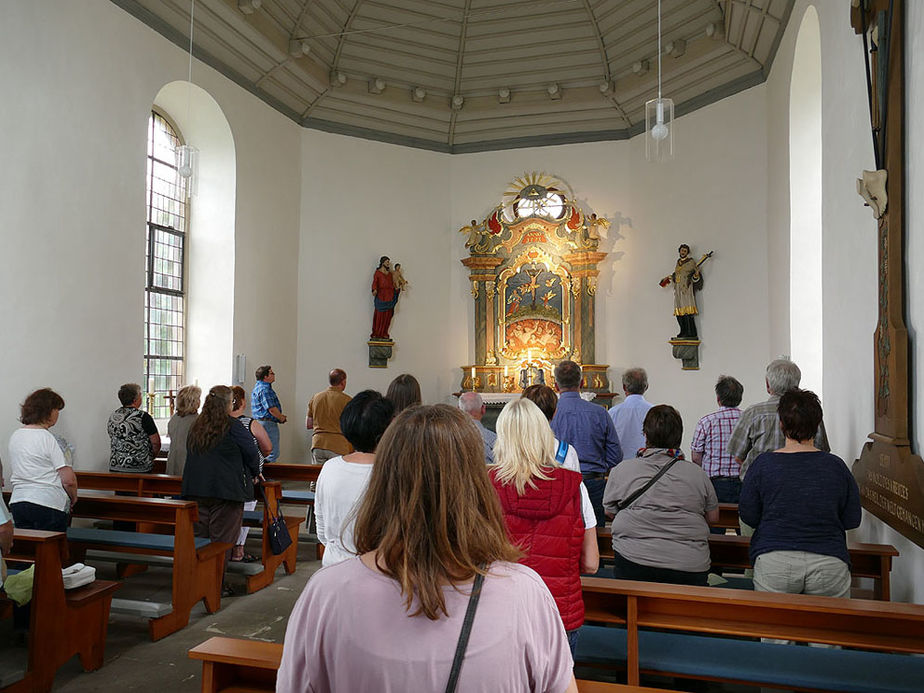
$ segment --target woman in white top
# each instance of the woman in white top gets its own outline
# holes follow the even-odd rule
[[[57,422],[60,409],[64,408],[64,400],[50,388],[42,388],[30,394],[21,406],[21,421],[24,426],[13,433],[9,443],[12,495],[9,503],[16,528],[66,532],[69,521],[69,512],[77,497],[77,480],[56,439],[48,430]]]
[[[355,519],[355,509],[363,497],[371,475],[376,447],[393,417],[394,405],[377,391],[365,390],[354,396],[341,413],[340,424],[342,433],[354,449],[353,453],[332,458],[325,463],[319,476],[316,487],[315,508],[318,540],[326,547],[321,561],[323,566],[333,565],[354,556],[353,527]]]

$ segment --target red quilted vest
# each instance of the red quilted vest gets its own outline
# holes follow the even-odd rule
[[[526,555],[519,561],[536,571],[541,576],[554,598],[566,631],[577,629],[584,623],[584,610],[580,577],[580,557],[584,533],[580,494],[581,474],[557,467],[548,471],[549,480],[534,479],[537,488],[527,486],[522,496],[518,495],[516,487],[513,483],[504,485],[499,482],[493,468],[490,475],[504,512],[509,537]]]

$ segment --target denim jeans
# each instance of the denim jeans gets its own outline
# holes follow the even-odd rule
[[[742,483],[737,477],[710,477],[710,480],[716,493],[717,499],[719,503],[729,503],[738,504],[739,500]],[[723,528],[710,527],[711,534],[719,534],[724,535],[727,531]],[[740,529],[736,529],[736,533],[740,535],[741,533]]]
[[[266,456],[265,461],[268,462],[273,462],[277,460],[279,456],[279,433],[278,422],[266,420],[261,420],[260,422],[268,435],[272,444],[272,450],[269,455]]]
[[[70,516],[63,511],[25,501],[20,501],[10,505],[10,511],[13,517],[15,527],[19,529],[28,529],[61,532],[66,532],[70,522]]]
[[[576,645],[578,638],[580,628],[569,631],[566,631],[566,634],[571,654],[573,659],[574,656]]]
[[[606,520],[603,507],[603,497],[607,480],[602,478],[594,478],[584,474],[583,481],[584,485],[588,493],[589,499],[597,520],[597,526],[604,526]]]

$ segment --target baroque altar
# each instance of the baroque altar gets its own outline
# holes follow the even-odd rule
[[[540,383],[554,385],[553,367],[567,358],[581,364],[584,374],[582,389],[600,393],[609,392],[607,365],[595,364],[595,297],[600,264],[608,254],[598,250],[601,237],[605,237],[609,222],[580,208],[565,182],[547,174],[533,172],[513,180],[497,206],[480,222],[476,220],[459,230],[467,236],[465,244],[471,255],[460,261],[470,270],[471,293],[474,303],[475,363],[463,367],[461,389],[493,393],[520,392],[528,385]]]

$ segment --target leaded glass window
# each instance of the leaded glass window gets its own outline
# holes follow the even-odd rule
[[[177,132],[162,115],[153,111],[150,119],[147,152],[147,206],[144,319],[144,406],[154,418],[169,418],[172,398],[184,382],[185,334],[185,262],[188,215],[188,181],[178,176],[174,154],[176,147],[182,143]]]

